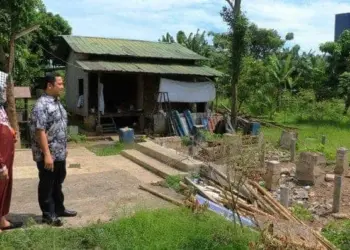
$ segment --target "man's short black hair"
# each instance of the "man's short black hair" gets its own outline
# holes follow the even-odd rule
[[[48,86],[48,84],[54,84],[56,80],[56,77],[60,77],[62,76],[58,73],[47,73],[44,78],[43,89],[46,90]]]

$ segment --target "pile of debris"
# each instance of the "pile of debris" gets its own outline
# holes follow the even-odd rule
[[[258,183],[251,180],[246,180],[240,184],[229,182],[230,178],[213,166],[208,166],[202,169],[202,174],[207,179],[197,180],[191,180],[186,177],[186,182],[195,188],[199,194],[208,200],[216,204],[224,207],[236,212],[241,218],[249,219],[255,223],[260,229],[272,226],[279,229],[275,232],[270,230],[270,234],[272,234],[274,239],[281,240],[280,244],[285,244],[287,234],[288,244],[292,245],[298,249],[336,249],[333,245],[320,234],[309,227],[303,222],[297,218],[285,207],[274,198],[270,192],[269,192]],[[314,239],[305,236],[306,231],[312,234]],[[288,222],[290,227],[282,226]],[[295,229],[299,227],[299,231]],[[286,234],[286,229],[289,232]]]

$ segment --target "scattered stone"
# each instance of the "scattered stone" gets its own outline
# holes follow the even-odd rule
[[[299,200],[296,202],[299,206],[300,205],[304,206],[304,201]]]
[[[328,182],[333,182],[335,178],[335,175],[333,174],[326,174],[325,177],[325,181]]]
[[[295,199],[300,200],[308,200],[309,196],[308,191],[302,188],[297,188],[299,189],[295,189],[293,193],[294,193],[295,197]]]
[[[296,166],[296,176],[297,182],[301,185],[314,185],[315,181],[314,172],[315,167],[317,166],[318,158],[318,154],[311,152],[301,152],[300,155],[299,160]]]
[[[316,195],[316,193],[314,192],[310,192],[309,195],[309,197],[315,197]]]

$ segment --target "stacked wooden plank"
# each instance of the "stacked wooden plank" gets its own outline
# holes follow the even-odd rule
[[[315,238],[317,242],[317,248],[312,249],[325,249],[334,250],[337,248],[332,244],[319,233],[315,231],[292,214],[288,209],[284,207],[276,200],[272,196],[267,190],[262,187],[255,181],[247,180],[243,183],[239,185],[232,185],[228,180],[227,176],[215,168],[208,166],[209,170],[207,169],[203,172],[209,180],[207,185],[202,186],[194,185],[197,190],[200,190],[201,195],[210,200],[223,205],[237,212],[242,215],[249,217],[255,220],[259,220],[259,218],[263,217],[273,222],[278,220],[301,226],[307,229]],[[303,242],[306,244],[308,240],[307,239]]]

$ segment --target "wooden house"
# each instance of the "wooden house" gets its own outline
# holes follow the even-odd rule
[[[176,43],[167,43],[132,40],[74,36],[62,36],[59,40],[56,55],[62,61],[66,62],[66,73],[65,77],[66,89],[66,104],[69,112],[80,117],[84,122],[85,126],[100,132],[115,132],[116,128],[124,126],[130,126],[136,122],[143,131],[145,117],[149,117],[155,109],[157,101],[156,95],[160,90],[161,82],[167,80],[161,91],[168,92],[164,86],[180,83],[184,86],[189,85],[194,95],[203,89],[199,83],[210,83],[222,73],[206,66],[200,66],[199,62],[207,59]],[[190,93],[181,94],[181,87],[177,87],[179,92],[171,94],[169,99],[175,106],[193,102],[191,98],[183,99]],[[180,101],[174,99],[183,96]]]

